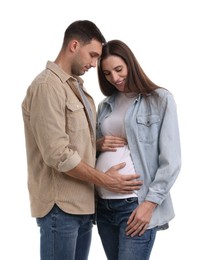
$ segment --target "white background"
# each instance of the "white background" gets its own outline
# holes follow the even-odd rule
[[[34,220],[30,214],[29,201],[27,187],[27,174],[21,104],[30,83],[37,74],[45,67],[47,60],[54,61],[61,47],[65,29],[73,21],[79,19],[89,19],[96,23],[103,33],[107,40],[118,39],[125,41],[131,48],[145,72],[155,83],[167,88],[174,94],[178,109],[182,148],[182,169],[179,177],[172,190],[176,216],[170,224],[170,230],[159,232],[152,253],[151,260],[189,259],[196,260],[202,259],[201,244],[201,222],[202,218],[201,207],[201,156],[202,140],[201,136],[202,130],[201,121],[202,53],[201,27],[202,19],[200,1],[194,0],[147,0],[104,1],[88,0],[56,0],[8,0],[0,2],[0,114],[0,160],[1,164],[0,179],[0,221],[1,225],[0,232],[1,241],[0,260],[22,259],[39,260],[39,231]],[[92,69],[84,76],[85,86],[95,99],[96,105],[103,97],[98,88],[96,69]],[[89,260],[105,259],[101,244],[95,226]]]

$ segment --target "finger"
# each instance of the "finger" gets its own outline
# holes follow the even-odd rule
[[[113,143],[118,145],[121,144],[127,144],[127,141],[122,139],[117,139],[113,140]]]
[[[115,170],[119,170],[125,167],[127,165],[125,164],[127,163],[124,162],[120,163],[111,167],[112,168]]]
[[[139,225],[137,221],[134,219],[127,225],[127,226],[125,230],[128,234],[132,233],[135,229],[136,230]]]
[[[140,190],[143,184],[143,182],[141,181],[135,181],[135,182],[132,187],[134,190]]]
[[[122,142],[106,142],[104,143],[103,144],[103,148],[115,148],[122,147],[126,144]]]
[[[131,235],[129,236],[133,237],[137,235],[141,235],[140,234],[144,227],[144,226],[143,222],[142,224],[140,224],[136,227],[131,228],[127,233],[127,235]]]
[[[139,236],[142,236],[145,232],[147,229],[148,225],[146,223],[143,228],[139,234]]]
[[[127,181],[129,182],[123,182],[122,185],[122,189],[124,190],[122,190],[124,194],[130,194],[134,192],[134,190],[140,190],[142,185],[143,184],[139,184],[138,182],[136,183],[135,181],[135,184],[131,182]]]
[[[133,221],[129,223],[131,224],[128,224],[125,230],[128,235],[135,231],[139,225],[137,222],[133,220]]]
[[[134,221],[135,218],[135,215],[136,215],[136,209],[131,214],[127,222],[127,225],[130,225],[132,221]],[[127,228],[126,229],[127,230]],[[128,227],[128,226],[127,226]]]
[[[129,174],[123,175],[123,177],[126,181],[131,180],[137,179],[141,176],[138,174],[134,174],[136,173],[132,174]],[[138,182],[143,182],[140,180],[138,180]]]
[[[116,145],[120,146],[118,145],[123,145],[127,144],[127,140],[124,138],[112,136],[106,136],[104,140],[104,143],[110,145]]]
[[[128,190],[140,190],[143,184],[143,182],[141,181],[137,181],[132,178],[133,179],[125,180],[124,184]]]
[[[138,229],[139,225],[137,222],[136,224],[130,225],[127,227],[126,231],[126,235],[130,236],[131,235],[136,233]]]
[[[115,140],[126,141],[126,138],[121,137],[117,136],[108,136],[110,135],[104,137],[106,138],[104,139],[109,140]]]

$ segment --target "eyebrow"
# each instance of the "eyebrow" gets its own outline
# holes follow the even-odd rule
[[[100,57],[101,54],[100,54],[96,52],[92,51],[91,53],[90,51],[90,54],[96,57]]]
[[[116,69],[120,67],[124,67],[122,65],[118,65],[113,69]]]

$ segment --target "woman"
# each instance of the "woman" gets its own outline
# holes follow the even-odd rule
[[[139,174],[143,184],[139,191],[135,191],[129,195],[118,194],[110,192],[101,187],[97,187],[98,198],[97,209],[97,220],[98,230],[108,260],[148,260],[154,243],[157,230],[168,228],[168,223],[174,216],[174,212],[170,195],[170,190],[176,179],[179,173],[181,164],[180,143],[176,106],[175,102],[171,93],[167,90],[158,86],[151,81],[144,72],[129,47],[124,43],[118,40],[112,40],[105,44],[98,65],[98,77],[101,91],[107,97],[98,105],[97,124],[97,145],[98,155],[96,168],[104,172],[113,165],[119,162],[126,161],[126,167],[121,170],[122,175],[133,171]]]

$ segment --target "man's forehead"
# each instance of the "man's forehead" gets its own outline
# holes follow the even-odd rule
[[[100,56],[102,52],[102,43],[98,41],[93,39],[93,40],[86,45],[86,49],[87,47],[91,53],[94,53],[99,55]]]

